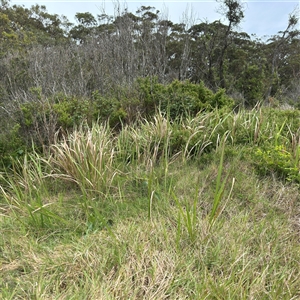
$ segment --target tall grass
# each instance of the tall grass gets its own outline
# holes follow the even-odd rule
[[[15,161],[13,169],[1,175],[0,207],[6,217],[0,217],[1,242],[0,265],[0,299],[84,299],[88,296],[92,299],[295,299],[299,298],[299,188],[291,183],[287,185],[277,179],[257,176],[251,160],[247,160],[254,149],[262,145],[274,147],[276,139],[278,143],[288,143],[295,162],[299,162],[299,133],[286,121],[284,126],[279,122],[277,127],[259,111],[232,113],[217,112],[170,122],[167,116],[159,113],[150,120],[142,120],[131,126],[123,126],[119,132],[113,132],[108,126],[95,124],[91,127],[81,126],[65,137],[55,139],[49,153],[39,154],[35,152]],[[32,226],[22,230],[16,221],[29,222]],[[65,179],[69,184],[63,189]]]
[[[291,151],[294,165],[299,168],[299,172],[300,170],[300,127],[295,133],[288,125],[288,130],[291,147]]]
[[[82,126],[66,137],[59,139],[57,134],[55,142],[50,148],[51,154],[50,162],[55,169],[55,176],[64,180],[68,180],[74,182],[80,189],[84,196],[89,196],[97,194],[104,195],[108,192],[113,185],[113,181],[118,171],[114,163],[115,152],[114,143],[115,138],[108,126],[95,124],[90,128]]]
[[[48,208],[54,203],[50,201],[48,187],[46,182],[49,177],[50,164],[48,160],[42,159],[38,153],[33,149],[32,153],[24,155],[23,159],[15,159],[11,170],[5,174],[1,174],[1,182],[4,182],[0,186],[0,190],[10,210],[18,220],[22,222],[22,217],[28,215],[31,224],[35,227],[43,227],[50,226],[53,219],[60,219],[57,214],[54,213]]]
[[[223,173],[224,161],[225,144],[229,134],[227,131],[222,138],[220,147],[221,149],[220,159],[216,181],[216,185],[215,190],[212,207],[209,216],[209,222],[212,227],[213,224],[224,209],[226,205],[226,204],[230,198],[233,188],[235,179],[233,177],[232,184],[226,203],[223,204],[223,208],[221,210],[220,207],[221,201],[223,200],[226,184],[228,184],[228,178],[230,174],[230,172],[229,171],[225,177],[226,178],[222,178]]]
[[[117,144],[118,154],[128,163],[133,162],[146,167],[147,168],[151,168],[152,162],[156,163],[160,158],[169,158],[170,141],[170,137],[172,133],[172,127],[168,119],[160,112],[152,118],[150,121],[145,119],[138,122],[133,126],[125,126],[117,138]]]

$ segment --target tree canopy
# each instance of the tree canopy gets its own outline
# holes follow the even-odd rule
[[[116,85],[132,85],[138,77],[156,76],[161,83],[170,83],[173,79],[186,80],[196,83],[202,82],[214,91],[223,88],[229,93],[243,99],[244,103],[250,106],[263,99],[288,97],[299,102],[299,91],[300,61],[299,57],[300,41],[297,11],[292,12],[285,28],[265,42],[238,30],[238,26],[244,17],[245,11],[241,2],[237,0],[221,0],[219,13],[226,17],[226,24],[218,20],[211,22],[202,22],[190,25],[174,23],[166,18],[154,7],[141,6],[135,13],[119,9],[113,17],[104,13],[95,16],[89,12],[78,12],[75,16],[76,24],[72,24],[66,17],[48,13],[45,5],[35,5],[29,8],[19,5],[12,5],[6,0],[1,0],[0,17],[0,60],[1,72],[0,87],[2,98],[1,102],[12,98],[21,91],[27,91],[33,87],[40,87],[45,93],[60,92],[74,94],[89,95],[95,91],[108,92]]]

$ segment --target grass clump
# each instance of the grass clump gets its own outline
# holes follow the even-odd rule
[[[300,275],[299,254],[299,187],[295,180],[286,181],[278,176],[269,176],[273,171],[262,173],[258,167],[257,149],[284,143],[295,163],[298,154],[292,150],[297,146],[296,132],[287,119],[276,127],[259,112],[241,112],[237,114],[217,111],[213,113],[203,113],[194,117],[171,120],[161,112],[148,120],[142,120],[131,126],[125,125],[117,132],[104,125],[83,125],[67,135],[55,141],[44,154],[34,152],[25,154],[24,159],[15,159],[12,168],[1,174],[0,219],[1,240],[0,265],[0,290],[2,299],[297,299],[300,295],[298,280]],[[249,134],[242,139],[243,131]]]
[[[55,175],[59,178],[69,180],[75,183],[80,189],[82,193],[86,196],[97,193],[104,194],[108,191],[112,185],[113,180],[116,173],[116,169],[113,165],[115,154],[113,144],[114,139],[110,130],[107,126],[95,124],[92,128],[84,128],[83,126],[66,137],[64,137],[60,140],[57,139],[54,144],[50,147],[51,157],[51,163],[56,171]]]

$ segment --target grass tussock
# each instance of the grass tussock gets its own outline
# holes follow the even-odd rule
[[[151,120],[144,120],[133,126],[125,126],[117,133],[105,126],[80,127],[71,134],[55,141],[49,152],[42,155],[35,152],[25,155],[23,160],[17,160],[12,169],[1,175],[0,218],[1,241],[0,250],[0,287],[1,299],[298,299],[300,295],[299,282],[300,272],[299,235],[300,229],[299,218],[300,208],[298,183],[281,176],[284,165],[279,168],[256,168],[256,147],[267,147],[269,152],[277,142],[284,146],[287,152],[298,147],[293,137],[297,132],[290,126],[273,126],[259,112],[223,115],[216,113],[173,122],[160,113]]]
[[[84,194],[95,193],[95,192],[104,193],[107,191],[112,184],[113,179],[116,173],[113,163],[115,154],[113,145],[114,139],[110,130],[107,126],[95,124],[92,128],[86,128],[82,127],[76,130],[68,136],[64,137],[60,140],[56,139],[55,143],[51,146],[50,150],[52,154],[51,159],[51,163],[56,169],[56,176],[62,179],[66,179],[76,183]]]

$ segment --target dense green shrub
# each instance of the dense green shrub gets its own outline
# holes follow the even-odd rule
[[[30,100],[19,104],[14,113],[14,118],[16,122],[20,127],[19,131],[22,137],[27,144],[31,144],[32,140],[36,146],[50,145],[53,142],[55,134],[59,129],[63,129],[64,131],[71,130],[83,122],[92,123],[92,111],[90,101],[86,99],[83,99],[71,96],[66,96],[61,94],[57,94],[50,98],[42,94],[38,97],[34,97]]]
[[[93,112],[93,120],[95,121],[104,122],[109,121],[109,125],[114,128],[116,128],[122,123],[126,122],[128,114],[126,106],[127,102],[125,97],[118,100],[116,97],[106,97],[100,94],[98,90],[92,93],[92,104],[91,109]]]
[[[0,132],[0,170],[3,168],[7,168],[11,166],[13,160],[21,156],[26,152],[26,148],[27,148],[24,142],[19,133],[20,127],[19,125],[15,125],[10,129]]]
[[[280,177],[289,181],[293,181],[300,182],[300,167],[299,160],[300,146],[297,147],[298,155],[294,156],[284,145],[277,145],[279,146],[272,147],[258,148],[255,152],[256,163],[255,164],[259,172],[264,175],[271,174],[275,174]]]
[[[53,105],[53,113],[57,115],[58,125],[66,129],[71,128],[80,124],[84,121],[91,124],[93,117],[93,106],[90,100],[84,98],[80,98],[75,96],[67,96],[59,94],[54,97],[55,102]]]
[[[225,94],[225,90],[222,89],[215,93],[205,87],[203,83],[196,84],[188,81],[182,81],[175,80],[171,83],[167,85],[160,84],[156,79],[144,78],[140,78],[137,82],[140,99],[144,104],[144,110],[149,114],[154,114],[155,108],[159,106],[162,111],[168,113],[172,119],[174,119],[184,115],[189,115],[194,116],[201,111],[210,111],[216,108],[231,110],[234,104],[233,100]]]

